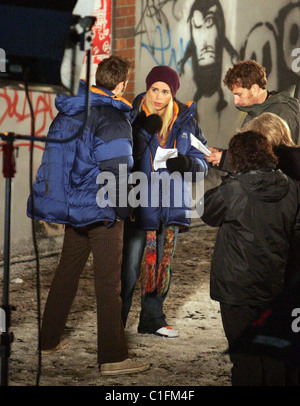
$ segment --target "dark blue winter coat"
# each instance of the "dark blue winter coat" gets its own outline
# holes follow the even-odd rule
[[[126,164],[129,172],[133,165],[132,150],[132,134],[131,125],[127,117],[132,108],[131,104],[124,99],[115,95],[110,91],[93,85],[90,90],[90,115],[83,135],[70,142],[62,144],[54,143],[47,143],[33,188],[35,210],[33,218],[49,222],[69,224],[73,226],[84,226],[97,222],[104,221],[111,225],[117,217],[115,208],[110,206],[100,207],[96,200],[102,185],[97,183],[97,177],[101,171],[107,171],[114,174],[118,183],[119,171],[119,164]],[[78,131],[84,121],[85,101],[85,82],[81,81],[77,97],[58,95],[55,100],[56,107],[59,112],[50,127],[47,137],[60,139],[70,137]],[[28,200],[27,215],[31,218],[31,195]]]
[[[153,164],[157,148],[160,146],[157,134],[151,135],[145,129],[141,128],[139,136],[143,137],[147,140],[148,146],[144,151],[139,162],[135,163],[135,170],[142,172],[147,176],[148,180],[147,184],[143,183],[140,194],[145,200],[149,199],[147,206],[142,202],[140,207],[137,207],[135,211],[136,223],[138,227],[147,230],[155,230],[159,229],[161,223],[167,225],[179,225],[181,231],[187,231],[191,220],[191,184],[185,181],[183,177],[178,172],[172,174],[174,181],[164,183],[164,181],[157,181],[156,175],[160,174],[162,178],[166,174],[166,181],[169,177],[170,173],[165,167],[154,171]],[[202,182],[208,171],[208,165],[204,154],[191,145],[191,134],[198,138],[205,146],[207,142],[198,124],[194,118],[195,108],[195,103],[193,102],[188,105],[183,104],[176,99],[173,103],[178,105],[178,114],[172,126],[166,146],[166,148],[177,148],[178,152],[189,157],[192,161],[191,176],[195,182],[197,172],[203,172]],[[136,97],[133,103],[134,112],[138,110],[145,92]]]

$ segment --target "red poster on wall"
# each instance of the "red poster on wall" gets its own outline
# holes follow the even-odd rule
[[[98,65],[99,62],[111,54],[111,0],[95,0],[95,8],[93,14],[96,18],[95,24],[92,28],[93,35],[92,54],[93,56],[92,63]]]

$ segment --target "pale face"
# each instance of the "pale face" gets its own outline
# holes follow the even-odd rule
[[[234,103],[235,105],[244,106],[250,106],[257,103],[258,102],[257,97],[255,93],[252,88],[250,89],[244,88],[240,86],[234,85],[232,92],[234,99]]]
[[[155,109],[158,115],[162,115],[164,112],[172,96],[170,87],[164,82],[156,82],[151,85],[151,86],[148,91],[148,93]]]

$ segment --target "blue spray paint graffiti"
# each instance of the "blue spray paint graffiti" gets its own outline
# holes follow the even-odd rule
[[[169,30],[167,33],[167,42],[164,46],[164,40],[161,27],[158,24],[155,28],[155,33],[154,38],[158,36],[155,34],[158,33],[159,40],[157,44],[154,39],[152,46],[142,41],[141,43],[141,47],[146,49],[149,53],[153,60],[157,65],[166,65],[175,68],[179,73],[180,69],[178,65],[179,61],[183,56],[186,48],[183,44],[183,38],[180,38],[179,43],[179,47],[177,48],[171,46],[172,43],[171,38],[171,33]],[[176,51],[179,52],[179,59],[177,56]]]
[[[187,62],[192,66],[193,77],[196,87],[194,98],[196,102],[200,100],[202,96],[210,97],[217,92],[219,96],[216,111],[220,112],[226,107],[227,103],[224,99],[221,86],[223,73],[222,58],[225,49],[234,64],[239,59],[254,59],[267,68],[267,76],[272,75],[275,90],[281,90],[296,84],[296,93],[299,93],[299,73],[292,70],[292,50],[300,47],[300,34],[299,23],[300,1],[289,4],[279,9],[274,22],[260,22],[254,21],[252,28],[245,35],[245,40],[239,51],[235,49],[225,34],[226,23],[220,0],[192,0],[187,21],[183,20],[179,12],[180,0],[142,0],[140,19],[137,23],[135,35],[140,38],[140,46],[147,51],[155,64],[172,66],[179,74],[184,75],[184,67]],[[182,36],[174,35],[176,41],[171,35],[189,23],[189,38]]]

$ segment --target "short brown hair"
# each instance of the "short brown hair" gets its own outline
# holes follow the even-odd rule
[[[133,62],[125,58],[117,56],[111,56],[105,59],[99,63],[96,73],[95,77],[97,86],[103,87],[109,90],[113,90],[120,82],[126,82],[129,78],[130,72],[133,68]]]
[[[229,144],[230,161],[234,171],[244,172],[265,167],[270,163],[277,164],[278,160],[273,151],[271,144],[263,134],[253,131],[246,131],[234,135]]]
[[[256,83],[261,89],[265,89],[267,84],[266,73],[266,69],[257,62],[253,60],[247,60],[245,61],[240,61],[233,65],[233,67],[228,70],[223,81],[224,85],[225,84],[231,91],[235,85],[238,86],[249,89]]]

